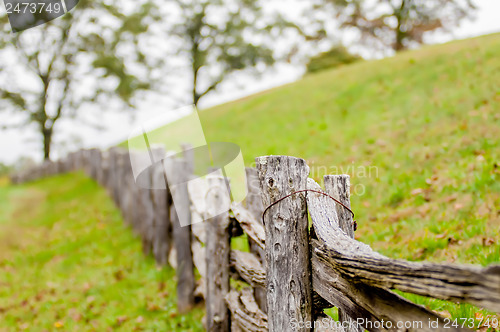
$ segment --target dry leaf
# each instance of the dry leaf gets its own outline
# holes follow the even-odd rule
[[[114,273],[115,280],[120,281],[124,279],[124,272],[121,270],[119,270]]]
[[[415,196],[423,193],[425,191],[421,188],[417,188],[411,191],[411,195]]]
[[[488,238],[484,237],[483,236],[482,241],[483,246],[490,246],[495,244],[495,239],[491,238]]]
[[[128,320],[128,317],[126,316],[120,316],[118,317],[117,318],[117,324],[121,325],[122,324],[127,320]]]
[[[435,311],[437,314],[445,318],[449,318],[451,319],[452,317],[449,311],[445,310],[441,311]]]

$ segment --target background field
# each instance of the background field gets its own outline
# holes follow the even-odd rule
[[[500,59],[500,34],[426,47],[419,50],[401,53],[394,57],[376,61],[368,61],[309,76],[298,82],[200,112],[204,131],[208,141],[226,141],[240,144],[246,164],[251,165],[257,156],[275,154],[296,156],[306,159],[311,166],[311,176],[320,181],[324,174],[347,173],[352,177],[352,202],[359,224],[358,238],[389,256],[408,259],[475,263],[484,265],[499,261],[500,200]],[[179,141],[190,132],[181,120],[150,134],[152,141],[169,143]]]
[[[326,173],[347,173],[351,175],[353,194],[351,199],[359,227],[357,238],[382,253],[394,258],[487,265],[500,262],[500,60],[500,33],[478,38],[429,47],[377,61],[368,61],[309,76],[298,82],[237,101],[200,112],[205,133],[209,141],[225,141],[239,144],[249,166],[257,156],[273,154],[294,155],[308,160],[314,178],[318,180]],[[0,192],[0,331],[5,323],[13,329],[26,324],[52,330],[59,321],[68,330],[77,325],[99,330],[103,328],[188,330],[201,328],[201,309],[188,316],[175,316],[175,284],[172,270],[156,270],[153,261],[142,258],[139,241],[123,227],[119,215],[103,190],[80,174],[71,174],[15,188],[3,185]],[[410,296],[412,300],[453,317],[477,317],[488,313],[469,306]],[[152,140],[171,144],[181,140],[188,130],[181,121],[151,133]]]
[[[255,157],[269,154],[292,155],[306,159],[311,166],[311,176],[319,182],[324,174],[346,173],[351,175],[352,204],[359,226],[356,236],[359,240],[369,244],[376,250],[393,258],[487,265],[500,262],[500,60],[500,33],[477,38],[453,42],[401,53],[394,57],[375,61],[367,61],[308,76],[294,83],[200,112],[203,128],[208,141],[225,141],[240,144],[247,165],[252,165]],[[473,317],[480,314],[476,308],[407,295],[414,301],[455,317]],[[183,119],[149,134],[152,141],[175,145],[190,133]]]
[[[175,270],[169,269],[157,269],[152,258],[145,258],[142,253],[141,243],[123,223],[119,213],[103,189],[80,173],[59,176],[16,187],[0,186],[0,331],[115,331],[203,331],[202,319],[204,310],[196,308],[186,316],[177,315]]]

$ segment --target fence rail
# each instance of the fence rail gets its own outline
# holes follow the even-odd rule
[[[149,171],[137,179],[141,185],[137,185],[130,162],[131,158],[148,162],[148,153],[115,148],[105,151],[94,149],[77,151],[56,162],[46,162],[30,170],[12,175],[11,182],[18,184],[61,173],[83,170],[105,188],[122,212],[124,220],[142,239],[144,254],[153,255],[159,265],[170,265],[177,270],[178,311],[189,311],[198,299],[204,299],[206,308],[205,326],[208,331],[310,331],[314,326],[316,331],[464,331],[468,328],[446,325],[445,318],[394,293],[392,289],[439,299],[471,304],[500,313],[500,265],[481,267],[465,265],[410,262],[388,258],[374,251],[367,245],[355,240],[352,216],[346,208],[331,199],[333,197],[349,208],[349,177],[345,175],[327,175],[324,179],[325,189],[308,177],[310,170],[303,159],[285,156],[269,156],[256,158],[257,169],[247,168],[248,195],[245,204],[232,204],[230,211],[209,219],[212,208],[228,203],[227,182],[222,176],[212,175],[193,181],[193,159],[189,147],[185,146],[183,159],[167,159],[152,166]],[[237,251],[231,247],[231,238],[246,235],[250,252]],[[166,184],[165,170],[170,167],[179,183],[185,183],[171,191]],[[334,306],[339,309],[340,325],[325,315],[322,310]],[[231,288],[231,279],[243,281],[246,287]],[[165,149],[155,148],[152,152],[160,159],[165,156]],[[422,322],[415,325],[401,327],[398,322]],[[190,220],[192,224],[182,228],[178,220]],[[201,278],[195,280],[195,269]],[[313,222],[309,227],[308,214]]]

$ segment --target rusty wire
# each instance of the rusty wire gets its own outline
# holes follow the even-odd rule
[[[354,219],[355,215],[353,211],[348,207],[344,204],[330,195],[324,192],[311,189],[303,189],[305,190],[301,190],[293,192],[292,193],[281,198],[276,201],[268,206],[267,206],[262,215],[262,221],[265,226],[265,222],[264,218],[267,211],[272,207],[285,199],[290,197],[294,195],[295,194],[305,192],[312,192],[320,194],[328,197],[347,210],[352,214],[353,222],[352,224],[355,232],[357,229],[357,221],[355,220]]]

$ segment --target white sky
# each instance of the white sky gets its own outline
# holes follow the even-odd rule
[[[88,111],[88,122],[98,123],[107,128],[103,130],[98,130],[69,121],[61,120],[54,138],[56,142],[54,157],[81,146],[106,148],[127,139],[129,133],[135,125],[164,113],[169,102],[158,96],[151,98],[138,109],[134,120],[127,114],[112,112]],[[226,83],[215,93],[206,97],[201,106],[204,108],[239,98],[296,80],[302,75],[303,69],[287,65],[279,65],[259,79],[251,79],[240,77]],[[427,43],[440,43],[455,39],[461,39],[500,31],[500,0],[476,0],[479,9],[476,15],[476,20],[463,22],[461,26],[453,31],[453,35],[435,34],[428,39]],[[22,156],[29,156],[37,160],[41,160],[41,143],[35,128],[26,128],[11,130],[0,130],[0,162],[12,163]],[[292,3],[302,0],[285,0],[288,7]],[[174,110],[172,110],[173,119],[176,116]]]

